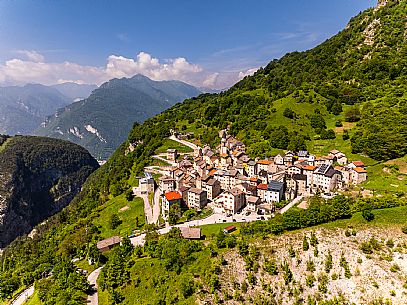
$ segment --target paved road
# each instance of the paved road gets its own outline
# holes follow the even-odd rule
[[[33,295],[34,291],[34,286],[30,286],[17,296],[17,298],[12,301],[10,305],[21,305],[25,303],[29,297]]]
[[[150,203],[149,202],[148,194],[141,194],[137,187],[133,187],[133,194],[138,197],[142,198],[144,202],[144,211],[147,223],[152,224],[150,223],[155,223],[153,219],[153,211]]]
[[[303,197],[304,196],[301,196],[297,197],[291,202],[284,207],[280,210],[280,214],[282,214],[286,212],[286,211],[302,201]]]
[[[160,207],[160,191],[158,187],[155,191],[154,195],[153,204],[153,213],[152,211],[153,217],[153,223],[157,224],[158,222],[161,210]]]
[[[260,219],[261,215],[260,216],[254,213],[247,216],[243,214],[236,214],[232,216],[228,217],[225,213],[215,213],[203,219],[195,220],[176,225],[165,227],[156,231],[160,234],[165,234],[169,232],[171,228],[176,227],[188,227],[199,226],[218,223],[224,223],[233,222],[233,218],[238,222],[248,222],[255,221]],[[140,235],[129,239],[133,245],[138,245],[142,246],[144,243],[145,234]],[[268,217],[267,215],[262,217]]]
[[[159,167],[155,166],[148,166],[144,168],[144,171],[147,172],[154,173],[162,175],[167,175],[167,172],[160,169]]]
[[[87,297],[87,304],[94,305],[98,305],[98,294],[97,290],[98,286],[97,284],[97,280],[103,267],[103,266],[95,270],[89,275],[87,279],[89,283],[95,290],[95,292]]]
[[[193,149],[199,148],[198,147],[198,146],[190,142],[183,140],[178,139],[178,138],[173,135],[168,138],[170,139],[184,145],[189,147]]]
[[[173,166],[177,166],[178,164],[175,162],[169,161],[171,160],[166,159],[159,155],[153,155],[152,158],[162,161],[169,164],[169,165]]]

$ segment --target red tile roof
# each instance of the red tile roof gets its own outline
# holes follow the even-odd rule
[[[181,199],[182,198],[181,194],[175,191],[171,191],[173,192],[169,192],[165,193],[165,196],[168,201],[177,200]]]
[[[214,176],[214,174],[215,174],[217,170],[216,169],[212,169],[209,173],[209,176]]]
[[[261,183],[261,184],[258,185],[257,188],[263,190],[267,190],[268,189],[268,185],[266,184]]]
[[[357,167],[364,167],[365,166],[363,162],[361,161],[353,161],[352,163]]]
[[[274,163],[272,161],[268,160],[260,160],[256,162],[259,164],[268,165]]]
[[[366,173],[367,171],[365,169],[358,167],[354,168],[353,170],[359,173]]]
[[[313,171],[317,168],[315,167],[317,166],[305,165],[301,167],[305,170]]]

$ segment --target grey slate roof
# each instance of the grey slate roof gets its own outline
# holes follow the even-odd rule
[[[271,180],[268,185],[268,191],[274,191],[279,192],[283,189],[284,185],[284,183],[279,181]]]

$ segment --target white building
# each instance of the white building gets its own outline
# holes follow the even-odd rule
[[[267,190],[265,193],[265,201],[268,203],[276,202],[280,202],[283,198],[284,192],[284,182],[272,180],[273,181],[270,181],[268,185]]]
[[[234,214],[243,208],[245,204],[245,195],[242,190],[238,188],[234,188],[229,191],[224,192],[221,196],[222,196],[223,203],[223,207],[225,211]]]

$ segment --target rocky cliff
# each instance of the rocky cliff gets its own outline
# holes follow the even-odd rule
[[[80,190],[83,183],[86,179],[98,166],[97,162],[84,148],[66,141],[38,137],[19,136],[11,138],[1,137],[0,145],[0,248],[5,246],[18,236],[29,232],[34,226],[53,214],[65,207]]]

